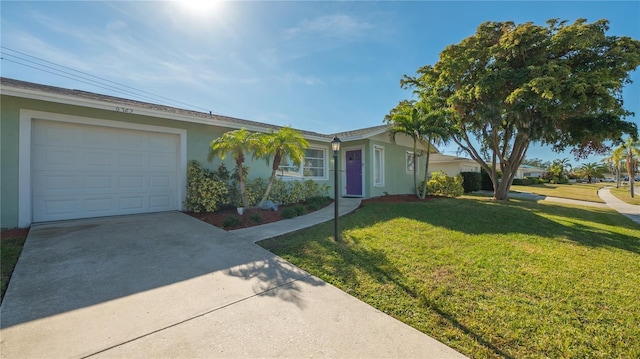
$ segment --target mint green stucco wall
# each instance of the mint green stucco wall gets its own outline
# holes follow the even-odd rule
[[[213,169],[217,168],[222,161],[218,158],[209,164],[206,159],[210,142],[225,132],[233,129],[210,125],[193,123],[150,116],[123,113],[119,112],[15,97],[11,96],[1,96],[0,101],[1,106],[0,131],[1,169],[0,174],[0,228],[15,228],[18,224],[18,186],[19,130],[20,110],[24,109],[107,120],[182,129],[187,130],[187,160],[198,160],[207,167]],[[249,155],[245,164],[250,167],[249,178],[262,177],[267,178],[271,173],[264,160],[253,161]],[[312,145],[326,147],[329,155],[330,148],[329,144],[310,141]],[[230,171],[234,166],[232,159],[228,157],[225,162]],[[333,180],[318,182],[332,184]]]
[[[17,226],[18,220],[18,159],[19,109],[18,104],[8,100],[4,95],[0,100],[0,159],[1,163],[0,170],[0,227],[5,228],[12,228]]]
[[[405,153],[413,149],[388,142],[370,140],[368,146],[368,157],[367,175],[368,181],[369,197],[374,197],[381,196],[385,194],[408,194],[415,193],[415,189],[413,179],[413,172],[406,172]],[[374,146],[379,145],[384,148],[384,186],[374,186],[373,181],[373,166]],[[422,181],[424,174],[424,158],[420,158],[419,163],[418,182]]]

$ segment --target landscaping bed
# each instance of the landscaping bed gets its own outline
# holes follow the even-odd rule
[[[274,222],[306,214],[311,213],[332,204],[332,200],[327,199],[320,204],[316,201],[308,202],[303,202],[299,204],[295,204],[279,206],[277,211],[269,210],[264,210],[257,208],[252,208],[244,210],[243,216],[238,214],[236,208],[229,207],[215,212],[204,213],[184,212],[193,217],[220,228],[229,230],[234,229],[245,228]]]

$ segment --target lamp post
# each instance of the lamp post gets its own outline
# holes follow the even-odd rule
[[[338,170],[338,160],[341,142],[337,136],[334,136],[331,142],[331,146],[333,151],[334,161],[334,237],[336,241],[339,241],[338,223],[339,211],[338,213],[339,201],[338,199],[339,195]]]

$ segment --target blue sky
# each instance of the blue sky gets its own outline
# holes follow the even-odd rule
[[[5,1],[1,3],[3,57],[1,74],[5,77],[131,98],[136,98],[130,93],[116,92],[17,64],[13,61],[36,66],[19,58],[42,63],[13,50],[160,96],[137,99],[217,113],[224,115],[325,133],[331,133],[378,125],[399,100],[411,97],[411,93],[398,87],[403,74],[414,74],[418,67],[435,63],[444,48],[473,34],[478,25],[485,21],[544,22],[551,18],[573,20],[585,17],[589,22],[604,18],[610,20],[610,34],[640,39],[640,1],[516,1],[324,2],[196,2],[128,2]],[[640,74],[637,70],[632,76],[634,83],[625,87],[624,98],[626,107],[636,113],[634,121],[640,125]],[[533,147],[526,156],[547,159],[570,157],[569,153],[557,154],[546,148]],[[457,147],[453,144],[442,148],[447,153],[454,153]]]

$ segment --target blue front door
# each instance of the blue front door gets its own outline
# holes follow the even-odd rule
[[[346,151],[346,195],[355,196],[362,196],[362,150],[354,150],[350,151]]]

